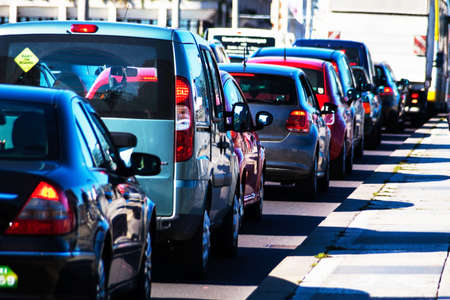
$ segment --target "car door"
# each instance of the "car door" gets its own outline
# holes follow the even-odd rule
[[[319,160],[318,162],[320,171],[327,161],[328,157],[328,142],[329,144],[328,135],[328,128],[320,113],[320,107],[313,90],[309,82],[303,74],[300,77],[300,81],[303,85],[306,96],[306,100],[312,109],[313,123],[317,126],[318,132],[318,141]]]
[[[227,135],[225,126],[223,93],[218,69],[212,53],[207,47],[200,47],[205,64],[207,77],[207,87],[212,101],[211,118],[212,122],[211,135],[211,154],[212,172],[213,194],[210,210],[210,217],[213,223],[223,218],[227,211],[228,204],[230,197],[230,192],[234,192],[231,187],[232,181],[231,161],[233,153],[233,149],[231,140]]]
[[[123,260],[123,268],[129,273],[127,277],[131,277],[135,275],[139,267],[140,254],[144,243],[145,225],[145,215],[143,210],[145,198],[144,194],[138,185],[137,180],[133,177],[126,178],[118,175],[116,171],[120,162],[118,161],[119,157],[115,149],[105,125],[89,106],[86,109],[92,122],[92,126],[100,143],[104,156],[109,162],[107,165],[111,181],[115,191],[124,203],[124,207],[126,216],[126,227],[122,229],[126,231],[123,245],[127,252],[127,260]]]
[[[112,157],[105,149],[98,137],[89,118],[82,101],[74,101],[73,108],[76,124],[81,132],[85,139],[94,162],[94,166],[92,172],[95,189],[94,205],[107,220],[109,224],[112,240],[112,255],[110,269],[109,285],[114,285],[126,280],[130,279],[130,274],[126,271],[126,267],[125,263],[129,249],[128,226],[126,204],[124,197],[117,189],[120,179],[114,171],[117,167],[116,163]]]

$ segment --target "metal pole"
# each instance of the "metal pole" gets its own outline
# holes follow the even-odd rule
[[[78,20],[88,20],[89,18],[89,13],[88,15],[89,9],[89,0],[78,0],[77,15]]]
[[[180,0],[172,0],[172,17],[171,15],[172,23],[172,28],[178,28],[179,26],[179,22],[180,4]]]
[[[238,28],[239,24],[239,5],[238,0],[232,0],[232,28]]]

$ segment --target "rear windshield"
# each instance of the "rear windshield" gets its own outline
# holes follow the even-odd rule
[[[351,66],[355,65],[362,66],[362,63],[358,49],[359,48],[352,47],[332,46],[331,47],[336,50],[340,50],[342,52],[347,55],[349,62]]]
[[[302,68],[302,69],[307,76],[313,89],[316,94],[320,94],[320,95],[324,94],[324,76],[323,71],[319,70]]]
[[[249,103],[257,103],[283,105],[297,105],[297,96],[295,81],[290,77],[274,75],[260,74],[253,74],[249,73],[241,74],[231,73],[235,78],[239,84],[241,89]]]
[[[24,103],[9,101],[0,101],[0,159],[25,159],[40,160],[55,159],[57,150],[55,113],[53,108],[48,105],[38,104],[40,105],[33,105],[29,103]]]
[[[47,87],[59,89],[71,89],[81,96],[88,98],[102,117],[115,117],[153,119],[174,119],[174,102],[167,99],[173,99],[174,90],[173,85],[174,72],[171,43],[164,40],[140,38],[102,36],[98,35],[90,36],[68,35],[20,35],[0,37],[0,82],[5,83]]]
[[[352,69],[354,76],[355,79],[358,86],[360,86],[362,84],[367,84],[368,82],[364,71],[360,69]]]

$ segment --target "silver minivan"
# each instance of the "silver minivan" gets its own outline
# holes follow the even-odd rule
[[[162,159],[161,174],[151,177],[141,176],[137,177],[145,192],[152,196],[157,208],[157,238],[160,243],[182,247],[187,262],[195,274],[203,274],[207,269],[211,240],[217,241],[218,247],[228,254],[236,254],[242,202],[238,178],[239,174],[238,163],[227,131],[230,125],[226,124],[222,88],[218,69],[208,42],[188,31],[125,23],[52,21],[48,22],[32,22],[1,25],[0,30],[0,83],[42,86],[53,88],[70,89],[87,99],[102,117],[110,130],[131,132],[139,138],[135,148],[125,150],[121,155],[126,159],[134,151],[156,154]],[[245,114],[245,107],[238,107],[233,117],[234,130],[245,130],[247,120],[240,120]]]

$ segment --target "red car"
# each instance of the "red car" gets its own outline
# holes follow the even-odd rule
[[[330,150],[331,170],[333,177],[338,178],[342,178],[346,173],[350,173],[352,169],[353,159],[353,123],[351,109],[345,96],[338,76],[332,63],[322,60],[309,58],[289,57],[256,57],[248,59],[247,63],[257,63],[270,64],[300,68],[305,72],[310,82],[315,93],[320,106],[323,107],[324,103],[330,103],[335,104],[338,108],[334,114],[325,115],[324,118],[331,132]]]
[[[228,131],[234,144],[235,153],[238,158],[240,173],[239,177],[241,181],[241,213],[243,214],[245,207],[245,212],[256,219],[260,219],[262,215],[264,196],[264,179],[265,155],[264,148],[261,146],[258,135],[255,131],[257,127],[253,126],[254,130],[243,132]],[[234,104],[247,102],[238,84],[230,74],[224,71],[220,71],[223,87],[226,111],[230,113]]]

